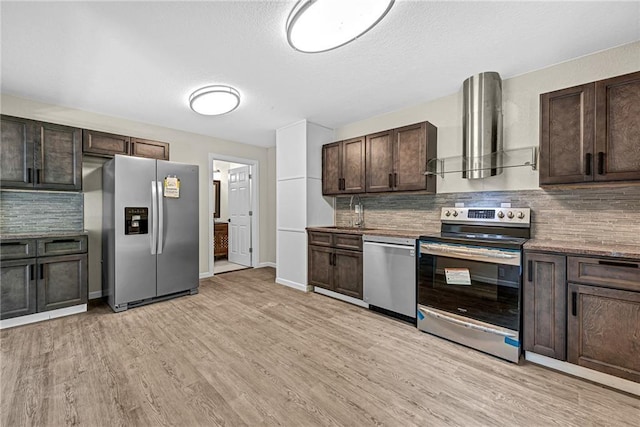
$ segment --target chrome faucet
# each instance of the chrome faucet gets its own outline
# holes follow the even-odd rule
[[[364,227],[363,206],[359,195],[356,194],[351,196],[350,202],[349,206],[351,227],[356,227],[360,228]],[[357,202],[354,206],[354,196],[357,200]],[[354,222],[354,214],[357,216]]]

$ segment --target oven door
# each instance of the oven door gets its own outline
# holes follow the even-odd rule
[[[446,312],[477,320],[481,324],[495,325],[516,332],[520,330],[521,270],[521,251],[516,249],[503,249],[442,242],[420,241],[417,300],[419,306],[430,307]]]

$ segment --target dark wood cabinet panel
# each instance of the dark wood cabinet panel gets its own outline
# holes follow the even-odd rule
[[[640,71],[540,95],[540,185],[629,180],[640,180],[640,118]]]
[[[365,193],[365,137],[359,137],[342,142],[342,157],[341,161],[342,177],[342,193]]]
[[[569,256],[567,261],[568,267],[568,281],[592,285],[622,289],[640,292],[640,262],[634,261],[605,259]]]
[[[335,249],[334,264],[334,278],[333,289],[337,292],[344,294],[357,299],[362,299],[363,291],[363,278],[362,253],[354,251]]]
[[[322,152],[322,173],[323,195],[331,195],[361,193],[365,192],[365,146],[364,137],[347,140],[324,145]]]
[[[535,253],[525,253],[525,260],[523,306],[523,320],[524,350],[561,360],[566,360],[566,257],[562,255]]]
[[[308,285],[316,286],[327,289],[333,290],[333,249],[326,247],[310,245],[308,247]]]
[[[169,143],[154,141],[138,138],[131,138],[131,155],[141,157],[163,160],[169,160]]]
[[[541,121],[540,126],[540,185],[550,184],[573,183],[593,180],[594,168],[593,152],[594,132],[594,99],[595,85],[591,83],[540,95],[540,106]]]
[[[596,82],[595,87],[596,110],[595,167],[594,180],[599,181],[636,180],[640,179],[640,72],[633,73]]]
[[[396,191],[423,190],[428,190],[435,193],[435,186],[436,180],[434,175],[425,176],[426,169],[426,165],[429,159],[436,157],[436,147],[437,129],[429,123],[423,122],[397,129],[394,132],[394,150],[395,166],[394,185]]]
[[[48,123],[38,122],[36,142],[34,152],[35,181],[34,187],[38,189],[49,189],[79,191],[82,189],[82,149],[81,140],[82,134],[81,129],[72,127]]]
[[[12,239],[10,240],[6,240],[0,241],[0,260],[4,261],[6,260],[30,258],[36,257],[36,239]]]
[[[214,223],[214,257],[228,258],[228,223],[224,222]]]
[[[336,143],[327,144],[322,147],[322,189],[324,195],[333,195],[340,194],[342,186],[341,179],[341,154],[342,142],[334,142]]]
[[[0,186],[12,188],[28,188],[33,187],[34,171],[33,169],[35,137],[35,123],[30,120],[2,115],[0,118],[1,136],[0,177]]]
[[[0,269],[1,273],[0,280],[0,319],[6,319],[35,313],[37,308],[36,301],[36,291],[35,258],[18,260],[3,261]]]
[[[366,192],[385,192],[392,191],[394,186],[394,160],[393,155],[394,151],[393,138],[393,130],[386,131],[366,136]]]
[[[358,299],[362,299],[363,268],[362,263],[362,236],[354,234],[308,231],[308,284],[337,292]]]
[[[37,302],[38,312],[57,309],[80,304],[85,304],[88,298],[87,291],[87,254],[80,254],[78,255],[72,255],[38,258],[37,269],[38,269]]]
[[[37,254],[39,257],[46,256],[63,255],[79,253],[87,253],[88,238],[84,235],[80,236],[48,238],[39,238],[37,241]]]
[[[83,132],[83,152],[85,154],[103,157],[112,157],[117,154],[124,155],[130,155],[130,137],[84,129]]]
[[[570,302],[569,307],[567,340],[567,357],[569,362],[592,369],[634,381],[640,382],[640,357],[638,357],[640,349],[640,293],[579,284],[569,283],[568,287]]]

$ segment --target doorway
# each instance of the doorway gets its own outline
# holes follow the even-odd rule
[[[257,173],[258,166],[256,161],[229,157],[210,154],[210,193],[211,233],[209,234],[210,270],[211,275],[219,274],[254,267],[258,260],[256,248],[258,244]]]

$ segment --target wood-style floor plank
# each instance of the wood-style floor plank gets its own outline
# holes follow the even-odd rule
[[[103,303],[92,303],[87,313],[1,331],[0,336],[0,426],[36,425],[43,426],[81,425],[90,426],[218,426],[272,425],[291,426],[399,425],[536,426],[640,425],[640,399],[635,397],[525,362],[515,365],[421,332],[412,326],[318,294],[299,292],[274,283],[274,269],[264,268],[223,274],[201,281],[200,293],[115,314]]]

